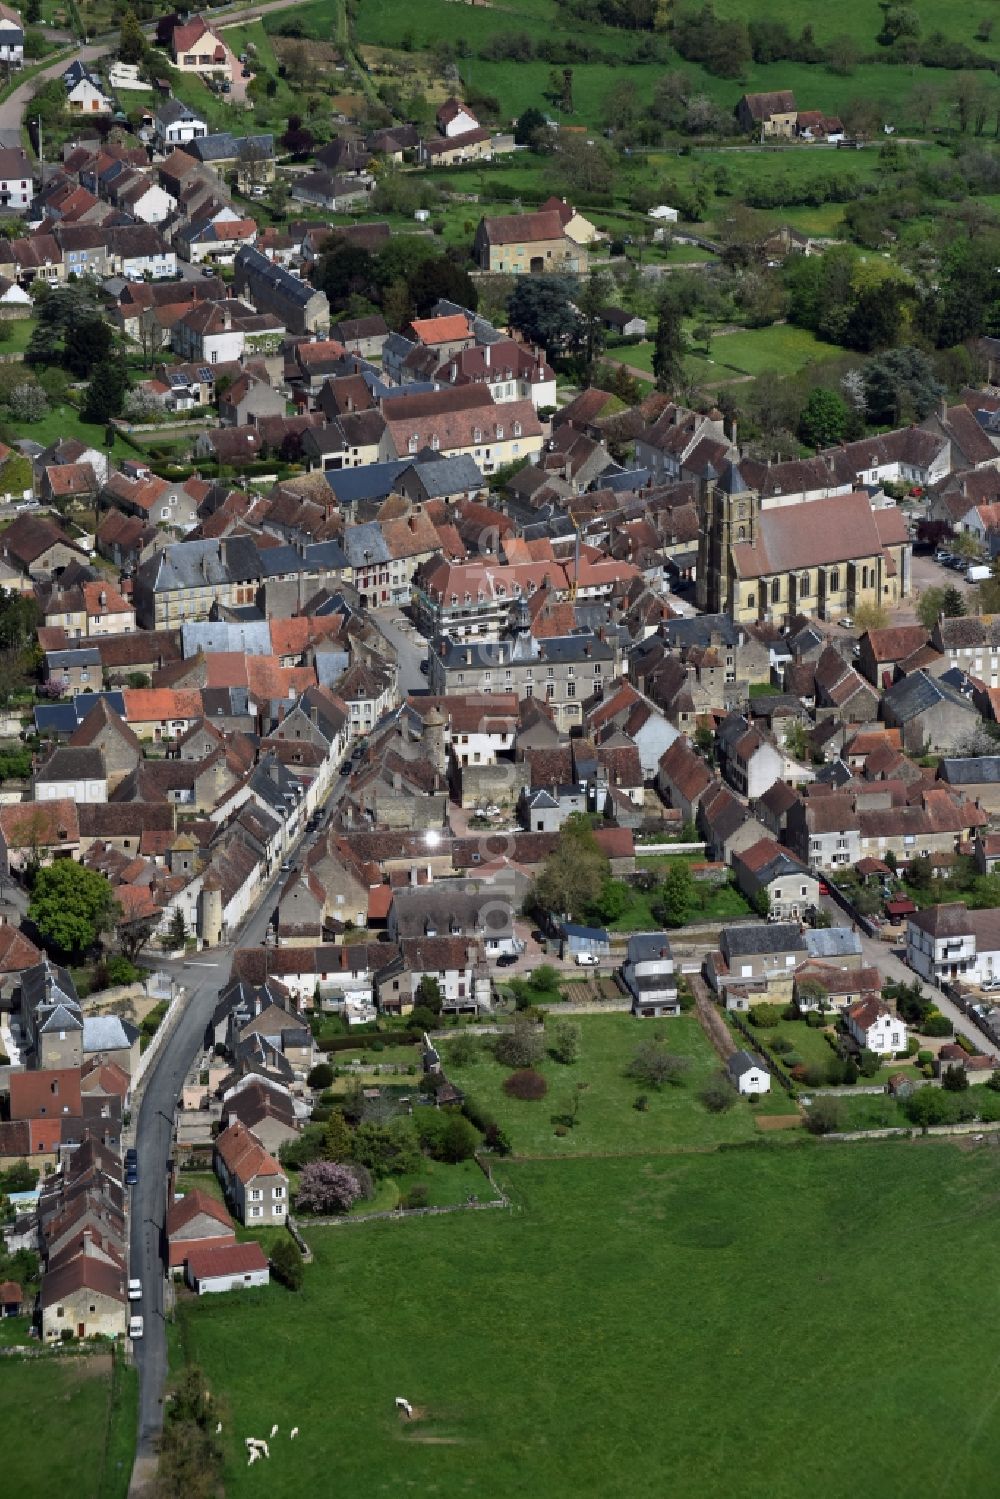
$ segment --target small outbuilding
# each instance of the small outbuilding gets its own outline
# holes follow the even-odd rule
[[[23,1304],[23,1292],[21,1286],[13,1281],[6,1281],[0,1284],[0,1317],[14,1317],[21,1315]]]
[[[727,1073],[741,1095],[748,1096],[753,1094],[762,1095],[770,1092],[771,1076],[763,1058],[746,1050],[737,1050],[727,1061]]]
[[[233,1245],[192,1250],[188,1254],[186,1276],[189,1285],[198,1295],[265,1286],[269,1284],[269,1268],[268,1261],[259,1243],[252,1241]]]

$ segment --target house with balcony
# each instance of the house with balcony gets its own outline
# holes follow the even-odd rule
[[[669,940],[663,932],[635,933],[629,937],[625,959],[620,970],[622,981],[632,998],[632,1014],[644,1018],[658,1018],[673,1017],[681,1013],[674,962]]]

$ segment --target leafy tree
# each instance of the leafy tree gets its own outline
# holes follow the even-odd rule
[[[951,1100],[945,1091],[929,1087],[922,1087],[903,1101],[903,1109],[910,1122],[923,1128],[952,1121],[953,1113]]]
[[[947,1066],[942,1076],[942,1087],[947,1091],[956,1093],[966,1091],[970,1087],[968,1075],[964,1067],[960,1065],[956,1066]]]
[[[66,366],[77,378],[85,378],[109,360],[113,342],[112,325],[97,317],[92,317],[73,323],[66,331],[64,357]]]
[[[473,1157],[480,1143],[480,1136],[471,1123],[459,1112],[451,1111],[445,1115],[445,1122],[436,1143],[436,1157],[446,1162],[455,1164]]]
[[[300,1175],[299,1188],[296,1204],[298,1211],[319,1214],[337,1214],[347,1212],[361,1194],[358,1178],[348,1165],[319,1160],[311,1162],[303,1167]]]
[[[442,1003],[442,995],[438,980],[431,975],[424,974],[421,978],[417,990],[416,999],[418,1005],[429,1010],[435,1015],[440,1014]]]
[[[889,620],[888,611],[881,603],[867,601],[858,605],[855,611],[855,624],[861,632],[883,629],[888,625]]]
[[[534,106],[529,106],[518,118],[514,127],[514,140],[517,145],[534,147],[541,137],[543,138],[548,129],[546,118],[544,114]]]
[[[916,348],[905,346],[889,349],[869,361],[864,368],[865,399],[869,420],[878,425],[899,426],[906,419],[923,420],[937,405],[943,390],[928,356]]]
[[[481,1045],[479,1037],[468,1032],[461,1032],[449,1041],[445,1049],[445,1055],[449,1065],[460,1069],[473,1065],[479,1057],[481,1052]]]
[[[967,612],[964,598],[961,592],[953,584],[945,587],[941,603],[942,611],[947,618],[954,618],[963,617]]]
[[[568,1020],[560,1020],[554,1025],[552,1033],[552,1043],[550,1049],[555,1060],[565,1065],[571,1065],[578,1060],[581,1043],[581,1031],[578,1025]]]
[[[817,386],[802,409],[802,414],[799,418],[799,436],[808,448],[828,448],[839,442],[847,429],[848,408],[835,390],[824,390],[821,386]]]
[[[120,59],[125,63],[137,64],[143,61],[146,49],[145,37],[134,12],[130,8],[125,10],[121,20],[118,50]]]
[[[736,1103],[736,1094],[725,1073],[720,1071],[715,1073],[699,1092],[698,1098],[710,1113],[722,1113],[727,1111]]]
[[[186,941],[187,933],[183,912],[180,908],[175,908],[168,929],[168,941],[172,950],[177,951],[183,949]]]
[[[673,393],[683,384],[683,357],[686,347],[681,313],[674,299],[670,297],[662,297],[659,306],[652,362],[657,389],[669,394]]]
[[[681,859],[671,864],[661,887],[657,904],[657,911],[666,926],[676,927],[684,925],[688,918],[690,910],[695,901],[695,885],[689,864]]]
[[[116,937],[120,951],[130,969],[134,967],[135,960],[152,939],[159,923],[159,916],[140,919],[126,918],[118,907],[115,927]]]
[[[626,1075],[658,1091],[666,1083],[676,1086],[681,1085],[691,1065],[691,1059],[671,1052],[662,1039],[652,1038],[638,1047],[626,1070]]]
[[[389,1124],[362,1121],[355,1130],[351,1150],[351,1159],[364,1165],[376,1178],[394,1174],[406,1174],[419,1168],[419,1154],[412,1129],[407,1121],[396,1120]]]
[[[347,1121],[342,1110],[334,1108],[326,1122],[325,1130],[324,1151],[327,1159],[340,1162],[352,1160],[354,1152],[354,1133]]]
[[[289,1236],[278,1239],[273,1246],[270,1253],[270,1265],[277,1279],[291,1291],[297,1291],[301,1289],[304,1273],[302,1254],[294,1240]]]
[[[575,278],[554,274],[542,276],[518,278],[507,304],[507,319],[510,326],[522,333],[527,340],[540,345],[551,353],[563,351],[576,343],[580,329],[580,318],[573,301],[578,293]]]
[[[114,918],[115,904],[112,888],[105,876],[65,858],[40,871],[35,878],[28,914],[43,938],[65,954],[78,955],[90,950]]]
[[[96,423],[105,423],[122,414],[128,389],[128,374],[123,359],[109,358],[95,367],[87,389],[82,414],[85,420]]]
[[[320,1062],[313,1067],[308,1074],[307,1081],[308,1086],[315,1090],[322,1090],[330,1088],[334,1079],[333,1067],[327,1062]]]
[[[494,1056],[502,1065],[513,1068],[527,1068],[535,1066],[542,1058],[544,1047],[543,1035],[533,1021],[516,1014],[511,1028],[500,1033],[494,1043]]]
[[[579,814],[572,814],[560,829],[558,845],[544,863],[532,889],[531,903],[536,909],[579,919],[588,908],[597,904],[609,871],[609,862],[597,843],[587,818]]]
[[[922,591],[917,600],[916,611],[919,622],[928,630],[932,629],[943,612],[943,603],[945,590],[943,586],[932,586]]]
[[[843,1121],[843,1108],[840,1100],[829,1096],[822,1096],[815,1099],[805,1111],[806,1128],[813,1134],[819,1135],[840,1132]]]

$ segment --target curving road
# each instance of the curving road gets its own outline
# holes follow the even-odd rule
[[[73,60],[92,62],[108,51],[107,46],[89,45],[77,49],[74,53],[64,55],[57,61],[46,66],[17,87],[0,105],[0,146],[17,146],[21,144],[21,125],[32,95],[41,83],[61,75]]]

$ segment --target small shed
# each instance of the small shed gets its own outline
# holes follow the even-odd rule
[[[771,1077],[763,1057],[745,1050],[739,1050],[732,1054],[727,1063],[727,1073],[741,1095],[748,1096],[753,1094],[762,1095],[770,1091]]]
[[[914,1090],[914,1082],[912,1077],[902,1073],[896,1073],[889,1077],[886,1086],[886,1090],[889,1095],[895,1098],[904,1099],[910,1096]]]
[[[916,913],[917,908],[912,899],[906,896],[895,896],[885,902],[885,911],[888,918],[895,924]]]
[[[0,1317],[14,1317],[21,1315],[23,1304],[23,1292],[21,1287],[18,1283],[8,1280],[0,1284]]]
[[[269,1283],[269,1266],[260,1244],[254,1241],[215,1248],[201,1248],[190,1252],[187,1259],[187,1279],[190,1286],[198,1295],[265,1286]]]

